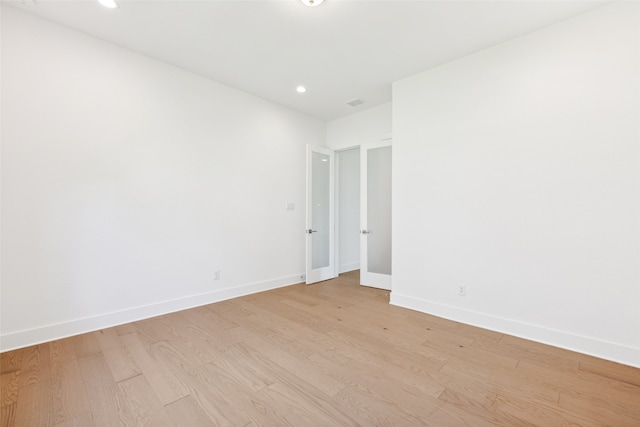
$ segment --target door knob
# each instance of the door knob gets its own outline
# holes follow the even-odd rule
[[[361,230],[361,234],[371,234],[372,232],[373,231],[365,230]]]
[[[305,231],[309,234],[315,233],[318,231],[316,230],[309,229]]]

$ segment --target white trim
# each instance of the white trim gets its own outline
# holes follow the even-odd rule
[[[351,262],[353,263],[344,264],[339,266],[339,274],[340,274],[360,269],[360,263],[358,262]]]
[[[640,348],[636,348],[569,333],[544,327],[454,307],[392,292],[390,296],[390,304],[414,310],[447,319],[542,343],[612,361],[640,368]]]
[[[339,260],[339,253],[340,243],[339,245],[340,227],[339,217],[340,201],[338,196],[339,192],[340,176],[339,169],[340,171],[340,157],[338,151],[334,151],[334,187],[333,194],[331,194],[333,201],[334,233],[333,249],[334,257],[333,264],[335,268],[334,272],[336,277],[341,274]]]
[[[350,146],[342,148],[336,149],[333,151],[336,153],[358,149],[360,149],[361,144],[357,144],[357,145]]]
[[[380,142],[383,141],[392,140],[392,133],[387,133],[379,136],[379,140]]]
[[[166,314],[209,304],[247,295],[300,283],[301,274],[243,285],[180,298],[98,315],[11,333],[0,336],[0,352],[3,352],[98,330]]]

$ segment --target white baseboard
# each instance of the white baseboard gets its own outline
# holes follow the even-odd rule
[[[359,262],[352,262],[354,263],[343,264],[339,266],[339,274],[340,274],[352,271],[357,270],[361,267]]]
[[[102,329],[187,309],[222,301],[242,296],[299,283],[301,274],[286,277],[219,290],[151,304],[74,320],[11,333],[0,336],[0,352],[3,352]]]
[[[392,292],[390,296],[390,304],[410,309],[455,321],[534,341],[577,352],[631,366],[640,368],[640,348],[631,347],[583,336],[508,319],[437,303]]]

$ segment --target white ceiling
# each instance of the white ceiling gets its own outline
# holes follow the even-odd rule
[[[473,1],[441,0],[386,1],[366,0],[326,0],[324,4],[313,8],[306,7],[298,0],[212,0],[190,1],[119,0],[119,9],[109,10],[100,5],[95,0],[58,1],[52,0],[3,0],[8,4],[91,35],[324,120],[330,120],[390,101],[392,82],[599,6],[602,2],[587,1],[525,0]],[[355,108],[345,104],[357,97],[367,102]],[[307,87],[307,94],[298,94],[294,88],[301,83]]]

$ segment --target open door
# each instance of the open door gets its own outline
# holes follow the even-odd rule
[[[360,167],[361,176],[360,213],[361,217],[360,254],[360,279],[361,285],[391,290],[391,267],[392,261],[391,248],[391,176],[392,154],[391,139],[380,142],[362,145],[360,151],[361,160]]]
[[[306,180],[307,188],[306,195],[306,284],[310,284],[336,277],[334,250],[334,152],[328,148],[307,146],[307,173]]]

